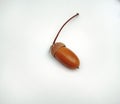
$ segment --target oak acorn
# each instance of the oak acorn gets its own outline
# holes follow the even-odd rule
[[[62,29],[70,20],[79,15],[79,13],[77,13],[77,14],[73,16],[65,22],[58,32],[55,38],[51,47],[50,46],[50,50],[52,55],[53,56],[60,62],[67,67],[71,69],[74,69],[79,68],[80,64],[80,60],[79,59],[76,55],[76,54],[66,47],[64,43],[58,42],[56,42],[56,40]]]

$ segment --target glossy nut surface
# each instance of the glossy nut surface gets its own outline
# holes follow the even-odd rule
[[[76,53],[73,53],[70,49],[66,48],[64,44],[59,42],[60,43],[55,43],[54,46],[51,46],[51,54],[60,62],[64,65],[71,69],[74,69],[79,68],[80,62],[78,58],[75,54]]]

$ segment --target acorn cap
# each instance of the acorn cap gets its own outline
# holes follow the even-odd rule
[[[50,47],[51,53],[54,57],[55,55],[55,54],[61,47],[65,47],[65,45],[63,43],[59,42],[58,42],[54,44]]]

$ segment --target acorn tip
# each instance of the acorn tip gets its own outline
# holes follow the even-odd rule
[[[79,66],[76,68],[79,69]]]

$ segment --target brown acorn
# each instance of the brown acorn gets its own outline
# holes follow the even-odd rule
[[[78,12],[77,14],[73,16],[65,22],[61,28],[60,29],[56,36],[50,49],[51,50],[51,54],[60,62],[67,67],[71,69],[74,69],[79,68],[80,63],[79,59],[76,55],[76,54],[66,47],[63,43],[59,42],[56,42],[56,40],[62,29],[70,20],[79,15]]]

